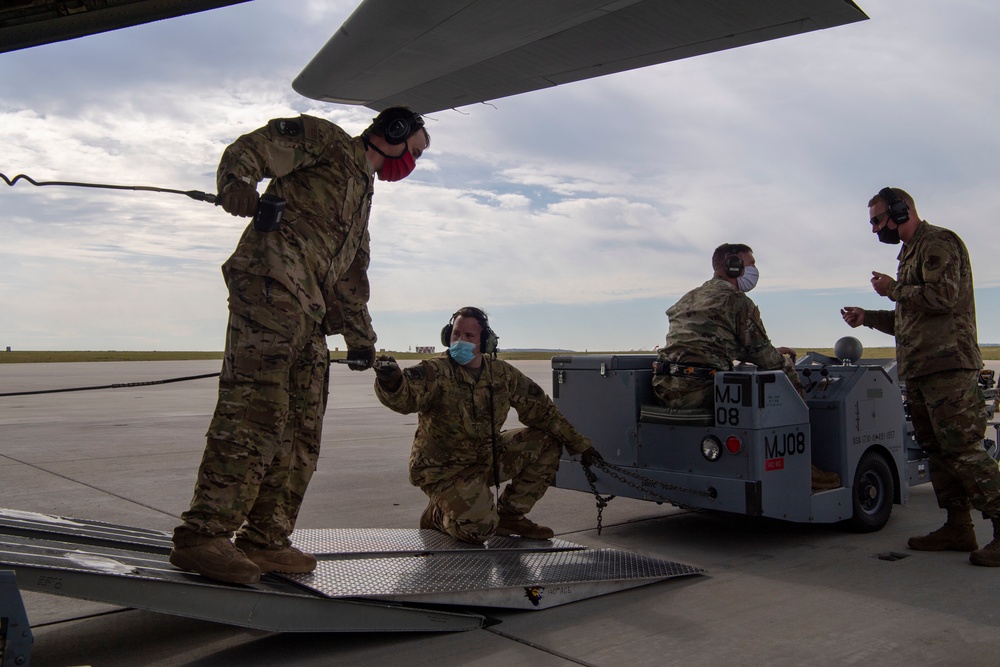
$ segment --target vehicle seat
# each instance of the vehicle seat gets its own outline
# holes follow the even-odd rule
[[[649,405],[645,404],[640,407],[640,422],[656,423],[683,426],[714,426],[715,422],[713,409],[682,409],[670,408],[660,405]]]

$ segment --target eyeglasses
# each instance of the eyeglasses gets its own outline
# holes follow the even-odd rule
[[[879,226],[882,216],[886,216],[890,215],[888,210],[880,213],[870,219],[870,224],[874,227]]]

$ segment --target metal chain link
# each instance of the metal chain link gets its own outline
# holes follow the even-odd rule
[[[610,494],[602,499],[596,488],[596,475],[591,469],[591,464],[580,462],[584,469],[584,473],[592,492],[595,496],[597,511],[597,534],[600,535],[602,530],[602,523],[603,509],[615,496]]]
[[[603,498],[597,490],[596,485],[597,477],[591,468],[595,467],[599,468],[609,476],[629,487],[651,496],[661,501],[673,504],[671,499],[647,488],[649,486],[712,498],[716,497],[716,492],[692,489],[651,479],[626,468],[610,463],[601,459],[596,459],[589,463],[581,462],[588,483],[595,498],[598,515],[597,522],[597,532],[599,536],[602,530],[603,510],[616,495],[609,495]],[[640,482],[635,483],[629,477]]]

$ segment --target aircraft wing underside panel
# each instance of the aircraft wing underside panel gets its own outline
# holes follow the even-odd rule
[[[0,508],[0,570],[13,570],[19,588],[276,632],[460,631],[482,627],[486,619],[463,608],[482,607],[537,610],[672,578],[700,574],[702,569],[611,549],[593,549],[561,540],[491,539],[484,545],[466,545],[434,531],[411,529],[367,529],[295,530],[292,543],[316,554],[320,564],[311,575],[265,575],[257,585],[227,585],[175,568],[169,564],[170,536],[165,532]],[[423,609],[419,604],[462,606],[461,610]]]
[[[868,19],[862,10],[850,0],[549,0],[437,0],[428,3],[405,0],[365,0],[292,83],[295,90],[308,97],[324,101],[363,105],[378,110],[401,103],[426,113],[783,37]]]
[[[249,0],[105,0],[98,2],[67,2],[63,0],[21,0],[0,3],[0,53],[61,41],[203,11],[245,2]]]

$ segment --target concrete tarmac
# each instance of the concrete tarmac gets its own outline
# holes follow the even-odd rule
[[[499,665],[637,667],[647,665],[995,665],[1000,653],[1000,569],[971,566],[966,553],[909,551],[906,538],[936,529],[945,519],[928,484],[911,489],[909,505],[895,508],[887,527],[876,533],[857,536],[835,526],[807,525],[691,511],[618,497],[604,511],[602,534],[597,533],[594,497],[575,491],[551,488],[530,517],[554,528],[558,538],[598,548],[609,547],[707,569],[707,575],[676,579],[536,612],[487,610],[491,626],[463,633],[275,634],[31,592],[21,592],[34,636],[32,666],[237,665]],[[216,381],[212,378],[163,385],[18,397],[0,397],[0,507],[67,516],[170,531],[189,502],[216,393]],[[372,375],[334,364],[321,460],[302,508],[298,528],[415,528],[426,498],[407,482],[407,460],[417,417],[394,414],[375,400]],[[152,381],[219,371],[217,361],[49,364],[0,364],[0,392]],[[549,361],[514,362],[545,389],[552,389]],[[980,545],[991,541],[991,524],[976,516]]]

